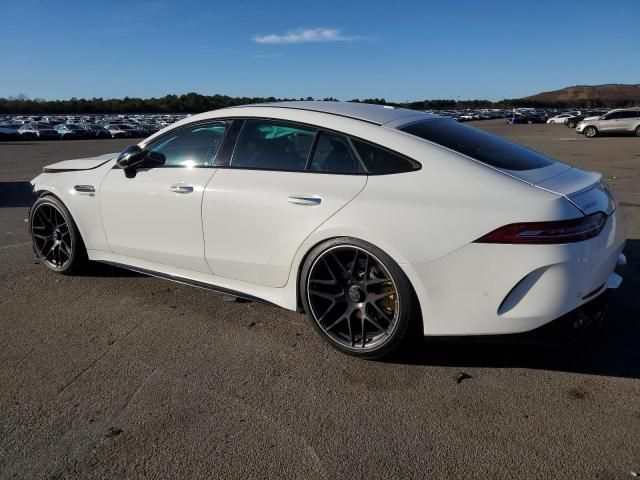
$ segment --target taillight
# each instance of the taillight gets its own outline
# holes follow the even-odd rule
[[[507,225],[499,228],[476,240],[477,243],[529,244],[558,244],[578,242],[597,236],[605,226],[608,216],[601,211],[581,218],[559,221],[517,223]]]

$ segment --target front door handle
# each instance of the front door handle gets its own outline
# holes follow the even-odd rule
[[[184,194],[193,192],[194,188],[192,185],[179,184],[175,184],[170,187],[170,191],[177,193]]]
[[[322,200],[320,196],[314,195],[299,194],[295,195],[288,196],[288,202],[300,205],[309,206],[319,205]]]

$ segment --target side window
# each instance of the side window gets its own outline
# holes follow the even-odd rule
[[[406,172],[419,169],[419,164],[407,158],[368,143],[353,139],[351,139],[364,165],[369,173],[376,174],[388,174]]]
[[[363,171],[360,163],[353,151],[347,139],[343,136],[331,133],[323,132],[319,135],[310,165],[310,170],[315,172],[338,173],[358,173]]]
[[[316,133],[315,129],[304,127],[289,123],[266,120],[246,120],[239,136],[231,162],[230,167],[274,170],[303,171]]]
[[[228,125],[222,121],[208,124],[201,124],[181,129],[162,137],[148,146],[146,151],[155,155],[162,155],[165,159],[165,166],[199,167],[204,166],[212,166],[217,152],[224,137]]]
[[[612,120],[621,118],[621,112],[616,112],[606,115],[605,120]]]

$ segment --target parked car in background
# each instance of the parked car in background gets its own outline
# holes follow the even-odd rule
[[[91,132],[84,128],[78,125],[72,124],[59,124],[54,127],[60,135],[60,139],[75,139],[88,138],[91,134]]]
[[[575,113],[567,112],[569,113],[564,113],[557,115],[554,116],[548,119],[546,123],[549,124],[562,124],[569,118],[576,115],[576,113]]]
[[[131,135],[129,130],[122,127],[122,125],[109,123],[103,126],[110,134],[112,138],[121,138],[130,137]]]
[[[544,116],[534,112],[521,113],[517,112],[506,118],[506,124],[532,124],[545,123],[546,119]]]
[[[568,127],[569,128],[575,128],[580,121],[584,120],[587,116],[587,114],[578,114],[580,115],[576,115],[566,118],[564,121],[564,125]]]
[[[569,128],[576,128],[577,124],[581,121],[588,118],[592,117],[596,117],[600,116],[600,115],[605,112],[586,111],[574,115],[565,119],[564,124],[566,126]]]
[[[23,125],[19,130],[21,138],[30,139],[38,139],[42,140],[47,139],[59,139],[60,137],[58,132],[52,125],[48,123],[38,122],[34,122],[27,124]]]
[[[78,126],[87,130],[89,138],[112,138],[111,134],[105,127],[98,125],[90,123],[82,123],[78,125]]]
[[[0,125],[0,141],[16,140],[20,138],[20,134],[19,130],[22,126],[22,124],[12,123],[5,123]]]
[[[640,138],[640,109],[614,109],[599,117],[588,117],[578,123],[576,127],[576,132],[583,134],[588,138],[593,138],[600,135],[615,133],[633,133]]]

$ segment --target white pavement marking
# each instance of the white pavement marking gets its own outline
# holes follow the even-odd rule
[[[32,244],[30,243],[32,242],[22,242],[24,243],[20,243],[11,245],[4,246],[0,246],[0,250],[11,248],[23,246]]]

